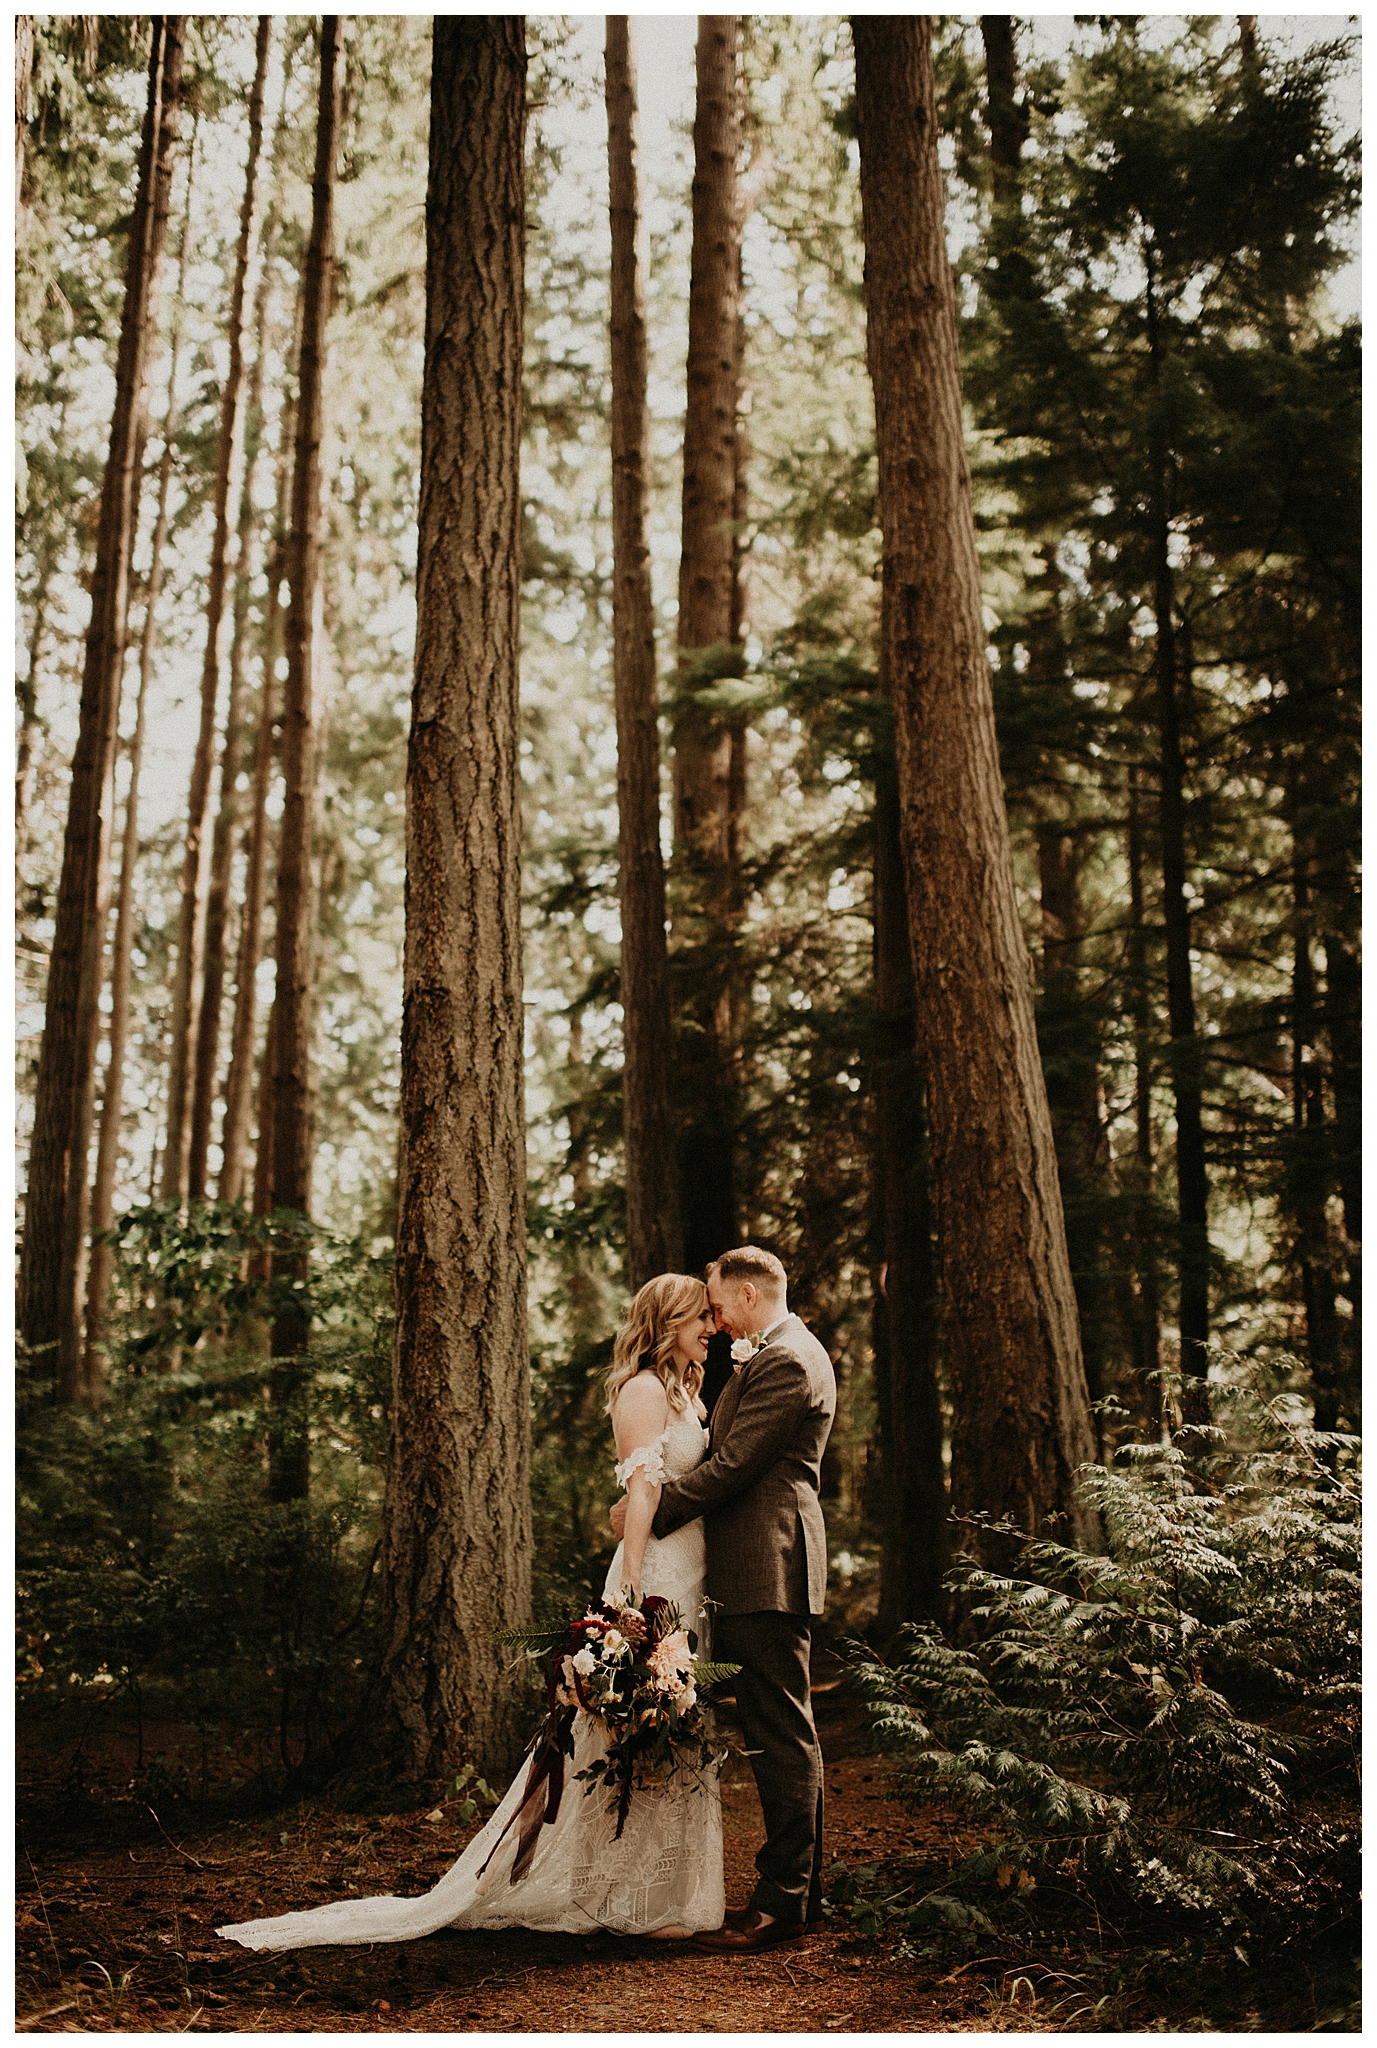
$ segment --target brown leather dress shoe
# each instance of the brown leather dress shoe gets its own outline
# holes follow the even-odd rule
[[[755,1909],[748,1906],[727,1909],[724,1914],[724,1926],[738,1930],[745,1928]],[[804,1925],[806,1933],[820,1932],[826,1924],[823,1916],[820,1912],[806,1919]]]
[[[744,1915],[739,1926],[726,1921],[720,1929],[699,1934],[694,1937],[694,1946],[702,1951],[716,1954],[736,1954],[757,1953],[771,1947],[800,1940],[809,1931],[803,1922],[790,1922],[750,1909]]]

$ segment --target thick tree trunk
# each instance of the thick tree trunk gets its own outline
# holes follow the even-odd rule
[[[312,1044],[312,857],[315,757],[313,682],[315,625],[320,583],[320,466],[327,328],[331,296],[335,163],[342,73],[339,17],[322,16],[319,99],[311,233],[305,263],[293,485],[282,746],[284,801],[277,862],[275,1044],[272,1078],[272,1208],[309,1215],[313,1141],[310,1063]],[[270,1428],[270,1493],[276,1501],[303,1497],[309,1489],[309,1443],[303,1406],[309,1323],[305,1254],[274,1260],[274,1271],[301,1280],[300,1309],[283,1309],[273,1324],[274,1416]]]
[[[127,281],[116,372],[116,394],[109,453],[101,497],[91,611],[36,1090],[19,1289],[21,1333],[29,1347],[58,1346],[56,1381],[59,1400],[76,1398],[81,1374],[89,1152],[112,831],[113,767],[137,492],[136,464],[158,280],[166,237],[185,17],[153,17],[148,104],[143,127],[136,204],[130,227]]]
[[[937,1360],[940,1312],[920,1068],[915,1056],[915,1004],[897,784],[891,771],[877,785],[874,828],[873,906],[875,1031],[874,1078],[875,1152],[874,1170],[875,1248],[879,1269],[872,1318],[880,1473],[881,1545],[878,1631],[887,1640],[905,1621],[946,1620],[947,1498]]]
[[[246,285],[256,231],[258,170],[262,136],[262,115],[272,17],[259,17],[256,66],[249,104],[249,144],[228,322],[229,364],[221,401],[214,486],[212,549],[207,572],[206,638],[201,685],[200,724],[190,783],[172,1008],[173,1039],[169,1081],[168,1137],[163,1188],[165,1198],[183,1198],[190,1190],[197,1047],[203,988],[211,850],[208,832],[216,721],[225,651],[223,632],[230,563],[230,502],[239,479],[243,445],[244,320]]]
[[[1179,1325],[1183,1418],[1188,1422],[1208,1422],[1209,1267],[1208,1186],[1204,1130],[1201,1048],[1196,1029],[1191,952],[1191,915],[1186,885],[1185,766],[1181,732],[1174,574],[1170,563],[1170,524],[1165,451],[1155,445],[1151,453],[1152,531],[1159,763],[1159,810],[1171,1071],[1175,1105],[1178,1212]],[[1146,304],[1150,373],[1155,395],[1161,364],[1152,251],[1148,250]]]
[[[670,1057],[665,878],[661,848],[659,706],[649,549],[644,532],[648,433],[645,297],[649,247],[639,201],[636,83],[628,17],[606,17],[606,90],[612,255],[610,299],[611,334],[614,591],[614,667],[618,745],[619,868],[624,1066],[623,1088],[629,1280],[632,1288],[682,1263],[677,1174],[668,1092]]]
[[[1078,1468],[1095,1454],[1047,1098],[1036,1043],[1030,965],[1020,929],[996,744],[960,394],[954,293],[945,240],[929,16],[854,17],[869,359],[876,400],[879,490],[884,545],[882,643],[894,702],[905,868],[921,1050],[926,1064],[930,1146],[954,1414],[951,1474],[955,1512],[985,1511],[1031,1531],[1062,1510],[1083,1541],[1096,1534],[1076,1492]]]
[[[734,519],[737,512],[738,323],[740,220],[737,174],[741,147],[740,16],[699,17],[691,262],[678,625],[679,701],[675,719],[673,777],[675,851],[689,928],[696,931],[676,1040],[680,1141],[680,1205],[686,1266],[695,1271],[736,1239],[732,1086],[731,937],[736,904],[743,755],[730,723],[694,701],[695,687],[739,670],[739,654],[732,644],[735,579]]]
[[[437,15],[434,26],[427,232],[426,356],[423,382],[416,667],[407,777],[407,891],[397,1263],[397,1340],[383,1550],[383,1746],[408,1773],[430,1778],[468,1754],[490,1772],[508,1768],[520,1753],[519,1733],[501,1696],[490,1632],[525,1620],[530,1602],[529,1397],[526,1303],[518,684],[521,402],[524,250],[525,18]]]
[[[102,1103],[90,1219],[91,1248],[87,1288],[87,1318],[81,1397],[89,1406],[98,1403],[105,1378],[105,1315],[113,1268],[113,1247],[97,1240],[111,1227],[123,1107],[123,1088],[130,1005],[133,933],[133,885],[138,853],[138,799],[143,749],[145,708],[158,644],[158,616],[168,524],[168,504],[179,412],[177,395],[181,334],[180,308],[185,294],[192,188],[190,168],[179,256],[177,308],[170,339],[167,406],[163,420],[156,506],[144,598],[134,730],[129,747],[130,780],[126,803],[112,960],[108,1063]]]

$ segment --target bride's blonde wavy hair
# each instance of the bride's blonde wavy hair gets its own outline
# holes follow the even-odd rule
[[[621,1387],[641,1370],[653,1370],[664,1384],[672,1410],[688,1410],[704,1379],[702,1366],[694,1365],[680,1377],[672,1356],[682,1327],[700,1316],[708,1298],[704,1282],[692,1276],[668,1272],[648,1282],[638,1291],[614,1340],[613,1359],[605,1380],[607,1413]]]

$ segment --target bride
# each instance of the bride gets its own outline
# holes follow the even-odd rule
[[[720,1797],[716,1776],[678,1766],[666,1783],[635,1794],[620,1841],[602,1788],[587,1793],[574,1776],[607,1750],[600,1724],[579,1711],[574,1750],[556,1820],[543,1828],[526,1875],[511,1881],[520,1830],[506,1825],[522,1802],[527,1776],[525,1763],[488,1823],[431,1892],[420,1897],[343,1900],[309,1910],[222,1927],[220,1935],[257,1950],[412,1940],[440,1930],[515,1927],[554,1932],[607,1932],[675,1940],[722,1926],[724,1901]],[[662,1540],[650,1534],[663,1480],[685,1476],[703,1460],[707,1446],[699,1390],[715,1318],[700,1280],[667,1273],[641,1287],[618,1334],[606,1385],[618,1459],[616,1474],[628,1497],[625,1535],[608,1572],[604,1594],[662,1595],[677,1604],[687,1627],[696,1623],[703,1594],[705,1551],[702,1519],[692,1520]]]

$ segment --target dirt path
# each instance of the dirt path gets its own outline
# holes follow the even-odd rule
[[[1273,1980],[1233,1962],[1234,1951],[1192,1956],[1180,1930],[1155,1922],[1115,1931],[1089,1899],[1040,1897],[1038,1918],[989,1906],[1000,1926],[900,1954],[897,1930],[866,1940],[841,1910],[817,1936],[755,1958],[727,1959],[613,1937],[444,1932],[413,1943],[256,1956],[216,1937],[215,1925],[355,1894],[424,1892],[447,1869],[479,1823],[460,1826],[455,1801],[439,1815],[364,1816],[321,1803],[197,1829],[166,1805],[161,1833],[129,1780],[129,1754],[113,1722],[81,1762],[90,1803],[63,1811],[57,1789],[72,1770],[70,1738],[23,1750],[31,1800],[18,1854],[17,2013],[21,2032],[363,2033],[806,2033],[1144,2031],[1347,2031],[1346,1992],[1327,1985],[1323,1970],[1295,1964]],[[946,1806],[909,1813],[892,1798],[886,1763],[864,1754],[862,1709],[837,1688],[821,1689],[816,1704],[827,1764],[829,1861],[879,1870],[872,1891],[937,1891],[980,1838]],[[750,1772],[733,1764],[722,1787],[728,1902],[748,1899],[762,1828]]]
[[[986,2023],[985,1980],[998,1959],[945,1983],[951,1966],[917,1973],[843,1925],[757,1958],[724,1959],[608,1937],[445,1932],[418,1942],[370,1949],[321,1949],[258,1957],[217,1939],[215,1923],[296,1908],[352,1892],[421,1891],[448,1867],[477,1826],[419,1816],[362,1817],[319,1806],[183,1837],[175,1822],[166,1838],[149,1821],[141,1839],[41,1844],[29,1828],[18,1860],[18,2025],[26,2031],[359,2032],[875,2032],[963,2030]],[[855,1754],[858,1715],[838,1691],[823,1691],[817,1702],[828,1767],[828,1851],[853,1866],[914,1852],[916,1823],[887,1794],[884,1765]],[[754,1788],[744,1767],[733,1767],[723,1787],[727,1896],[733,1904],[748,1899],[762,1829]],[[949,1816],[932,1816],[918,1830],[945,1868],[966,1842]]]

